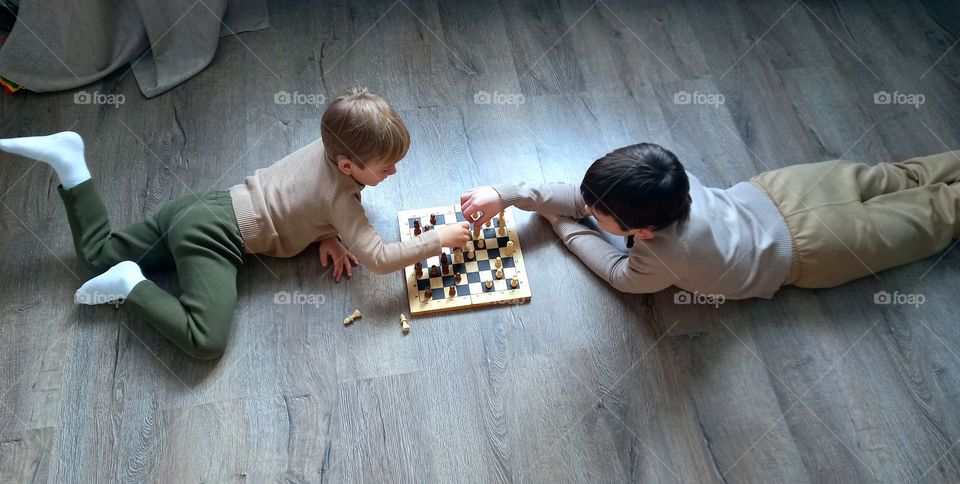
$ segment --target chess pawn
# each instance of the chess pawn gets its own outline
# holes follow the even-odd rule
[[[422,234],[421,224],[419,220],[415,220],[414,223],[413,232],[415,236],[418,236]]]
[[[505,228],[504,226],[500,226],[497,231],[498,235],[500,236],[504,236],[506,233]]]
[[[431,226],[432,225],[436,225],[436,214],[432,213],[431,213],[429,218]]]
[[[505,247],[504,254],[508,257],[512,257],[514,252],[514,245],[513,241],[508,241]]]
[[[485,247],[485,243],[484,239],[478,239],[476,242],[477,247],[481,249],[482,249]]]
[[[414,266],[415,273],[418,278],[422,276],[423,270],[422,264],[421,262],[417,262]]]
[[[491,289],[493,285],[493,281],[491,280],[486,280],[485,283],[486,288]]]
[[[503,277],[503,270],[502,268],[498,268],[496,271],[496,275],[497,279],[502,279]]]
[[[424,292],[424,298],[425,300],[429,300],[432,299],[432,290],[428,289],[427,288]]]
[[[497,268],[501,268],[502,266],[502,259],[499,255],[495,260],[495,267]]]
[[[513,288],[517,288],[519,285],[519,281],[517,277],[513,277],[510,282],[510,286]]]
[[[491,220],[487,220],[487,222],[485,222],[484,227],[489,228],[492,226],[492,222]]]
[[[501,210],[498,215],[500,220],[503,221],[505,216],[505,210]]]
[[[456,296],[457,292],[456,291],[456,286],[450,286],[448,294],[451,298],[452,297]]]
[[[436,265],[432,265],[430,269],[430,276],[433,277],[439,277],[440,273],[439,269]]]
[[[505,221],[503,213],[504,212],[500,212],[500,214],[498,218],[498,227],[502,227],[501,228],[505,227]]]
[[[476,257],[474,249],[471,248],[468,252],[467,254],[467,258],[472,260],[473,259]]]

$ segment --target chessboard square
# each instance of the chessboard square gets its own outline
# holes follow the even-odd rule
[[[515,267],[515,262],[513,258],[514,257],[508,257],[506,258],[502,258],[502,261],[503,267],[507,268],[509,267],[510,268]]]
[[[489,271],[491,265],[489,260],[479,260],[476,262],[478,270],[483,271]]]
[[[479,294],[483,292],[483,284],[478,282],[472,282],[467,286],[469,286],[470,294]]]
[[[487,258],[491,260],[495,260],[496,258],[500,256],[500,254],[499,249],[488,249],[487,252]]]
[[[506,236],[500,236],[502,237],[497,237],[497,246],[500,247],[506,247],[510,239]]]
[[[446,289],[444,288],[440,288],[438,289],[433,289],[432,292],[432,299],[439,300],[441,300],[447,297]]]
[[[469,262],[465,263],[466,273],[473,273],[478,271],[478,262],[474,261]]]
[[[467,281],[471,283],[478,283],[481,281],[480,276],[477,272],[468,272],[466,273],[467,279]]]
[[[443,280],[439,277],[432,277],[429,279],[430,287],[434,289],[443,287]]]
[[[496,229],[490,228],[487,228],[483,229],[483,237],[486,239],[491,239],[496,238]]]
[[[466,219],[462,212],[456,212],[456,218],[457,222],[462,222],[466,221]]]
[[[410,217],[412,218],[408,218],[408,228],[412,229],[414,226],[415,221],[420,219],[414,217]]]
[[[477,262],[480,262],[488,259],[487,252],[487,250],[481,249],[475,251],[476,258]]]
[[[510,280],[508,279],[510,279],[516,275],[516,271],[515,268],[504,268],[504,279]]]
[[[507,289],[508,288],[508,284],[506,280],[497,280],[495,281],[494,282],[494,288],[498,291],[503,291]]]
[[[421,280],[417,280],[417,287],[418,291],[423,291],[431,287],[431,283],[429,279],[419,279]]]
[[[466,273],[467,272],[466,268],[466,264],[454,264],[453,266],[453,270],[462,274]]]
[[[434,225],[444,225],[445,223],[445,216],[443,215],[436,215],[435,220],[436,218],[436,224]]]
[[[447,287],[455,285],[454,280],[454,276],[450,275],[448,276],[443,276],[442,279],[442,283],[444,287]]]
[[[469,285],[458,285],[457,288],[457,295],[460,296],[464,296],[469,295],[471,294],[470,287]]]

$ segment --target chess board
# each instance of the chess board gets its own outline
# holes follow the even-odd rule
[[[441,267],[440,253],[421,262],[424,271],[418,278],[413,265],[404,268],[404,277],[412,316],[488,305],[522,303],[531,300],[531,290],[524,263],[512,208],[508,208],[504,212],[504,234],[498,234],[500,214],[495,215],[488,226],[483,226],[479,237],[483,239],[483,249],[476,239],[466,242],[467,252],[461,252],[463,261],[454,260],[454,249],[442,248],[450,261],[449,272],[431,276],[431,266]],[[398,217],[402,241],[414,238],[414,222],[419,220],[422,231],[429,226],[433,229],[443,225],[467,221],[457,205],[400,211]],[[501,257],[503,278],[496,278],[495,259]],[[513,254],[507,258],[504,250],[509,240],[513,242]],[[456,296],[449,296],[450,286],[456,286]],[[512,288],[510,282],[516,276],[519,286]],[[461,273],[460,283],[455,282],[455,272]],[[474,258],[468,258],[469,248],[474,250]],[[436,223],[430,224],[430,214],[435,215]],[[492,288],[487,288],[485,282],[492,281]],[[429,290],[432,296],[428,299],[424,293]]]

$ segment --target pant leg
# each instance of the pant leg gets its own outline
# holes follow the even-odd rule
[[[119,231],[112,232],[106,209],[91,179],[69,189],[58,188],[64,204],[74,243],[76,253],[83,263],[92,269],[101,272],[122,261],[129,260],[136,262],[148,271],[172,267],[173,259],[163,240],[163,234],[156,221],[155,216],[151,216],[138,223],[132,224]]]
[[[149,281],[144,281],[137,285],[129,295],[125,305],[189,355],[202,359],[211,359],[220,356],[226,347],[237,297],[236,280],[239,269],[242,265],[243,244],[228,193],[218,192],[174,211],[162,212],[159,218],[160,227],[167,233],[166,240],[175,261],[181,292],[180,297],[175,297]]]

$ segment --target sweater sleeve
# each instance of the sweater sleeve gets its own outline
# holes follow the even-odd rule
[[[543,184],[521,182],[513,184],[504,184],[493,187],[500,195],[503,206],[514,206],[527,211],[536,211],[565,216],[575,219],[584,219],[587,215],[584,209],[585,204],[579,189],[575,185],[560,182]]]
[[[554,230],[569,249],[576,255],[594,272],[617,290],[628,293],[652,293],[668,288],[679,280],[674,271],[653,254],[635,249],[626,253],[604,240],[598,232],[569,218],[560,217],[554,225]]]
[[[382,275],[394,272],[439,253],[441,249],[440,238],[436,230],[427,231],[411,240],[387,244],[370,224],[359,198],[351,195],[341,195],[331,200],[331,221],[339,233],[344,246],[355,255],[359,262],[375,273]]]

